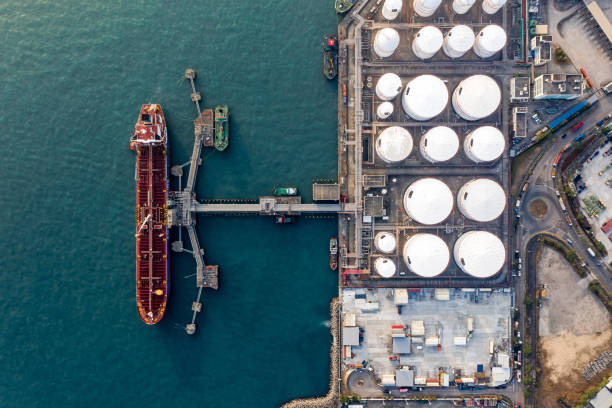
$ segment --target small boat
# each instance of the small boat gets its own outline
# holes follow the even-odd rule
[[[274,190],[274,195],[277,196],[296,196],[299,190],[295,187],[275,187]]]
[[[229,141],[229,126],[228,128],[229,111],[228,107],[224,105],[225,106],[217,106],[215,109],[215,133],[214,146],[218,151],[222,151],[227,148]]]
[[[348,11],[354,4],[355,0],[336,0],[335,3],[335,9],[337,13],[344,13]]]
[[[338,43],[336,35],[327,35],[324,37],[323,50],[323,73],[326,78],[330,80],[337,76],[337,65]]]
[[[337,269],[338,265],[338,241],[336,237],[332,237],[330,240],[330,268],[335,271]]]
[[[281,215],[282,216],[276,216],[275,219],[275,223],[278,224],[292,224],[296,222],[296,217],[285,216]]]

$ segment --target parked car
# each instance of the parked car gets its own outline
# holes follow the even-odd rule
[[[521,370],[517,371],[517,382],[520,383],[521,383],[522,376],[521,375],[521,371],[519,371]]]

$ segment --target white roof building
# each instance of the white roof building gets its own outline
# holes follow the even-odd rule
[[[384,253],[393,253],[396,248],[396,238],[392,233],[384,231],[377,234],[374,239],[374,243],[377,250]]]
[[[471,28],[465,25],[457,25],[448,31],[444,38],[443,50],[445,54],[451,58],[460,58],[473,47],[475,40],[475,35]]]
[[[499,106],[501,101],[501,91],[499,86],[494,79],[486,75],[477,74],[462,80],[453,93],[452,104],[457,114],[466,120],[473,121],[479,120],[489,116],[495,112]]]
[[[384,101],[388,101],[393,99],[401,92],[402,88],[402,83],[401,78],[397,75],[393,73],[386,73],[380,77],[377,83],[375,90],[376,94],[380,99]]]
[[[412,137],[409,131],[404,128],[397,126],[393,126],[385,129],[381,132],[376,141],[375,149],[379,157],[384,161],[390,163],[395,163],[406,159],[411,153],[413,145]]]
[[[395,51],[399,45],[400,41],[400,37],[398,32],[394,28],[387,27],[380,30],[376,33],[373,45],[374,52],[380,57],[383,58],[391,56]]]
[[[476,36],[474,46],[474,51],[480,58],[488,58],[494,55],[498,52],[502,50],[506,43],[507,39],[507,35],[504,29],[498,25],[492,24],[484,27]]]
[[[420,141],[420,151],[424,158],[432,163],[448,161],[455,156],[459,148],[459,138],[453,129],[445,126],[436,126],[427,131]]]
[[[448,265],[450,260],[450,252],[448,247],[442,239],[435,235],[427,233],[420,233],[414,235],[406,241],[403,251],[403,257],[406,264],[411,271],[421,277],[428,278],[437,276],[444,272]]]
[[[491,126],[483,126],[474,130],[468,134],[464,141],[464,149],[468,158],[475,162],[489,162],[495,160],[502,155],[505,148],[505,138],[499,129]]]
[[[457,205],[462,214],[472,220],[480,222],[489,222],[499,217],[502,213],[506,206],[506,195],[501,185],[495,181],[487,178],[479,178],[470,181],[464,184],[459,191],[457,195]]]
[[[437,27],[429,25],[420,29],[415,36],[412,43],[412,49],[416,56],[424,60],[431,58],[439,51],[442,46],[444,37],[441,31]]]
[[[466,273],[477,278],[488,278],[498,273],[503,266],[506,258],[506,251],[503,243],[498,237],[487,231],[470,231],[461,235],[457,240],[454,247],[454,259],[458,266]]]
[[[409,186],[404,195],[404,207],[408,215],[417,222],[427,225],[432,225],[440,223],[446,219],[450,214],[453,208],[453,195],[450,189],[443,181],[433,178],[423,178],[414,182]]]
[[[406,114],[418,121],[423,121],[431,119],[437,116],[444,110],[448,103],[449,95],[446,85],[440,78],[432,75],[421,75],[409,81],[402,96],[402,105]]]

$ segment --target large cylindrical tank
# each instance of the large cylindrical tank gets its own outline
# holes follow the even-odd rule
[[[390,20],[394,20],[399,14],[402,8],[402,0],[386,0],[382,8],[382,14],[385,19]]]
[[[472,6],[475,2],[475,0],[454,0],[453,3],[452,7],[455,13],[460,14],[465,14]]]
[[[479,75],[473,75],[461,81],[453,93],[452,102],[454,108],[457,114],[466,120],[473,121],[482,119],[492,114],[498,108],[501,101],[501,91],[499,86],[495,80],[489,76],[477,74]]]
[[[439,6],[442,0],[413,0],[413,8],[417,14],[423,17],[428,17],[434,14],[436,10]]]
[[[380,57],[383,58],[391,56],[395,51],[399,45],[400,39],[399,34],[396,30],[389,27],[387,27],[380,30],[376,33],[373,45],[374,52]]]
[[[483,126],[474,130],[468,134],[464,141],[464,150],[469,159],[475,162],[489,162],[495,160],[502,155],[505,148],[505,139],[502,133],[497,128],[490,126]]]
[[[393,163],[401,161],[407,158],[412,151],[413,143],[412,137],[409,131],[404,128],[397,126],[393,126],[385,129],[380,133],[376,141],[375,149],[379,157],[384,161],[389,163]]]
[[[426,26],[420,29],[414,37],[412,44],[412,49],[416,56],[424,60],[431,58],[437,53],[442,46],[443,42],[443,34],[437,27],[429,25],[431,26]]]
[[[442,239],[435,235],[427,233],[420,233],[414,235],[406,241],[403,250],[403,254],[404,262],[413,273],[425,278],[431,278],[440,275],[448,266],[450,259],[450,252],[448,247]]]
[[[445,54],[451,58],[460,58],[474,45],[475,39],[475,35],[471,28],[465,25],[457,25],[447,32],[444,39],[443,49]]]
[[[454,246],[454,259],[458,266],[466,273],[477,278],[488,278],[498,273],[503,266],[506,258],[506,251],[503,243],[498,237],[487,231],[470,231],[461,235],[457,240]]]
[[[459,191],[457,195],[457,205],[462,214],[472,220],[480,222],[488,222],[500,217],[506,206],[506,195],[501,185],[492,179],[484,178],[479,178],[470,181],[464,184]]]
[[[440,114],[447,105],[449,97],[448,90],[445,83],[438,77],[431,75],[421,75],[408,82],[402,96],[402,106],[406,114],[418,121],[423,121],[431,119]]]
[[[480,58],[488,58],[494,55],[501,50],[502,50],[506,43],[507,37],[505,30],[499,25],[492,24],[484,27],[476,36],[474,46],[474,51]]]
[[[396,248],[396,239],[394,235],[390,232],[381,232],[375,235],[374,244],[377,250],[384,253],[393,253]]]
[[[394,108],[393,104],[390,102],[383,102],[378,106],[377,111],[377,117],[380,119],[385,119],[391,116],[393,112]]]
[[[506,0],[484,0],[483,3],[482,8],[484,12],[488,14],[492,14],[496,13],[499,9],[503,7],[506,2]]]
[[[402,90],[402,83],[401,78],[397,75],[393,73],[387,73],[382,75],[377,82],[375,90],[378,97],[383,100],[386,101],[394,99]]]
[[[455,156],[459,148],[459,138],[453,129],[445,126],[437,126],[427,131],[420,141],[420,149],[421,153],[425,159],[433,163],[446,161]]]
[[[390,259],[385,257],[378,257],[374,262],[374,268],[377,274],[384,278],[390,278],[395,274],[396,270],[396,266],[394,262]]]
[[[450,214],[453,208],[453,194],[447,185],[441,180],[434,178],[423,178],[414,182],[409,186],[404,195],[404,206],[405,210],[410,217],[421,224],[432,225],[440,223],[446,219]]]

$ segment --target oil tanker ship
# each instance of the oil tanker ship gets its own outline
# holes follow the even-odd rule
[[[153,325],[160,321],[165,313],[169,288],[168,234],[167,219],[168,178],[167,153],[167,129],[161,106],[156,104],[148,104],[142,106],[129,147],[137,153],[136,170],[136,294],[138,313],[144,324]]]

